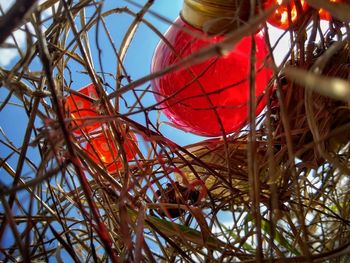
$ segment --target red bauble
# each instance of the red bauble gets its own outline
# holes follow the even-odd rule
[[[267,22],[274,26],[284,30],[290,27],[290,20],[292,24],[292,25],[297,22],[300,18],[302,12],[298,12],[298,10],[295,4],[295,1],[293,0],[290,1],[289,4],[283,4],[287,1],[279,0],[266,0],[264,3],[265,8],[268,8],[272,6],[279,5],[279,6],[275,11],[267,20]],[[300,0],[300,2],[302,7],[302,11],[305,11],[308,7],[308,6],[305,0]]]
[[[91,137],[86,145],[85,149],[90,157],[97,163],[101,165],[107,169],[111,173],[115,172],[123,166],[121,158],[117,150],[116,142],[112,138],[111,134],[107,130],[105,133],[101,133],[95,137]],[[134,159],[137,153],[136,149],[137,145],[137,142],[135,134],[130,132],[125,135],[124,140],[122,144],[123,149],[125,150],[126,158],[128,161]]]
[[[181,129],[204,136],[215,136],[222,135],[218,119],[213,109],[215,106],[226,133],[237,131],[247,121],[249,109],[249,84],[251,37],[245,37],[227,54],[220,57],[213,57],[199,64],[167,74],[152,81],[153,89],[158,102],[162,102],[161,107],[168,118]],[[213,43],[221,41],[223,37],[213,37],[206,40],[195,37],[187,31],[205,35],[185,22],[181,18],[177,18],[175,25],[171,26],[165,35],[166,38],[173,47],[169,47],[165,42],[161,41],[156,48],[152,63],[152,72],[156,72],[176,63],[188,56]],[[256,62],[255,67],[257,72],[255,76],[256,97],[260,99],[273,72],[265,66],[268,53],[262,32],[255,35],[256,49]],[[257,106],[256,115],[266,106],[264,96]]]
[[[85,87],[77,91],[86,96],[91,98],[91,100],[84,98],[80,96],[71,94],[72,95],[67,96],[66,101],[66,106],[65,104],[66,111],[70,113],[70,117],[73,119],[72,123],[73,127],[73,131],[76,135],[80,135],[83,131],[86,133],[96,129],[102,125],[99,123],[94,123],[86,125],[84,118],[94,117],[99,115],[98,110],[98,106],[94,106],[93,100],[98,98],[96,90],[93,84],[90,84]]]

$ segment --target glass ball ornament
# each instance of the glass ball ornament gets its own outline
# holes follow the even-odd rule
[[[95,87],[92,83],[78,90],[79,93],[86,96],[81,96],[73,94],[66,97],[66,102],[65,107],[66,111],[70,114],[72,128],[75,135],[81,135],[84,131],[84,133],[88,133],[100,127],[101,125],[100,123],[92,122],[88,120],[84,120],[84,118],[95,117],[99,115],[99,107],[94,102],[98,97]]]
[[[112,139],[112,135],[107,131],[103,132],[105,133],[100,133],[94,137],[90,138],[85,147],[86,151],[93,161],[106,168],[108,172],[113,173],[122,168],[123,166],[122,160],[117,149],[116,142]],[[135,134],[133,132],[129,132],[124,135],[122,146],[125,152],[127,161],[134,160],[137,153],[136,149],[138,144]]]
[[[185,131],[204,136],[218,136],[223,134],[220,124],[220,120],[226,134],[239,130],[247,122],[249,110],[249,79],[250,69],[251,37],[244,37],[240,42],[236,44],[228,54],[213,57],[202,62],[183,69],[177,70],[152,80],[152,85],[156,100],[160,103],[160,107],[168,118],[179,128]],[[201,49],[211,44],[220,42],[224,36],[208,36],[202,31],[185,22],[182,18],[178,17],[165,34],[168,44],[161,40],[156,48],[152,62],[151,69],[153,73],[168,67],[197,52]],[[268,85],[272,72],[267,65],[268,52],[263,33],[259,32],[254,37],[256,45],[255,77],[256,109],[256,114],[260,113],[265,105],[264,91]],[[200,35],[204,38],[194,37]]]
[[[300,18],[302,13],[308,8],[307,2],[304,0],[300,0],[301,8],[303,10],[298,10],[298,9],[294,0],[290,0],[288,4],[287,1],[283,0],[265,0],[264,5],[266,9],[272,6],[278,5],[277,9],[275,11],[272,15],[268,17],[267,22],[273,26],[285,30],[296,23],[297,23]]]

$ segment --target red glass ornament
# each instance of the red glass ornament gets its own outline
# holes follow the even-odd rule
[[[182,130],[205,136],[217,136],[222,135],[217,116],[211,107],[215,107],[220,118],[226,133],[233,132],[241,128],[248,118],[249,96],[249,84],[251,37],[245,37],[234,47],[230,53],[220,57],[213,57],[203,62],[184,69],[175,71],[153,80],[152,85],[156,97],[167,117]],[[188,30],[204,36],[203,32],[194,28],[179,17],[168,30],[165,37],[173,47],[169,47],[163,40],[159,43],[155,51],[152,63],[151,71],[156,72],[178,62],[183,58],[196,52],[207,45],[220,41],[223,37],[211,37],[206,40],[197,38],[183,30]],[[255,35],[256,49],[256,62],[255,67],[257,71],[255,78],[256,92],[256,97],[260,98],[273,72],[264,64],[268,55],[265,40],[261,32]],[[256,114],[260,113],[266,104],[264,96],[257,105]],[[210,98],[211,104],[207,99]]]
[[[116,142],[114,142],[110,133],[107,130],[105,133],[101,133],[95,137],[90,138],[85,148],[89,156],[97,163],[107,168],[107,170],[111,173],[115,172],[123,166],[121,158],[119,155],[116,145]],[[137,140],[135,134],[130,132],[125,135],[123,144],[121,145],[125,151],[127,161],[134,159],[136,155]]]
[[[66,111],[70,113],[70,117],[73,119],[72,123],[73,127],[73,131],[76,135],[80,135],[83,131],[87,133],[100,127],[102,125],[99,123],[94,123],[86,125],[83,118],[94,117],[99,115],[98,110],[99,110],[98,106],[94,105],[93,100],[98,98],[96,90],[93,84],[90,84],[77,91],[86,96],[91,98],[92,100],[87,99],[77,95],[72,94],[66,97],[66,101],[65,108],[66,106]]]
[[[289,28],[290,26],[290,20],[292,23],[292,25],[296,23],[300,18],[301,12],[298,12],[298,10],[295,4],[295,1],[293,0],[290,1],[289,4],[283,4],[287,1],[279,0],[265,0],[264,4],[265,8],[268,8],[272,6],[279,5],[275,11],[267,20],[267,22],[274,26],[284,30]],[[308,6],[305,0],[300,0],[301,6],[302,6],[302,10],[305,11],[308,7]]]
[[[323,20],[330,21],[332,18],[331,14],[327,11],[326,10],[321,8],[320,10],[319,8],[319,15],[321,20]],[[341,0],[330,0],[330,2],[336,3],[340,3],[343,1]]]

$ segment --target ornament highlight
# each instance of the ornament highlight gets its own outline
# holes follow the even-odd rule
[[[288,4],[287,1],[281,0],[267,0],[264,2],[264,6],[266,9],[272,6],[278,5],[277,9],[275,11],[267,20],[268,23],[276,27],[284,30],[297,23],[300,18],[302,13],[308,8],[308,6],[305,0],[300,0],[301,8],[298,8],[294,0],[291,0]]]
[[[123,163],[116,146],[117,142],[113,139],[111,134],[106,130],[105,133],[101,133],[94,137],[91,137],[87,143],[85,148],[89,156],[97,163],[101,165],[107,169],[111,173],[115,172],[123,167]],[[130,132],[125,135],[124,140],[122,143],[122,146],[125,151],[127,161],[133,160],[137,154],[136,150],[137,144],[137,140],[135,134]]]
[[[217,136],[222,135],[221,122],[226,134],[239,130],[247,122],[249,109],[249,79],[250,65],[251,37],[244,37],[228,54],[213,57],[201,63],[166,74],[152,81],[152,86],[157,100],[166,116],[182,130],[205,136]],[[172,65],[193,54],[207,46],[221,41],[224,36],[215,36],[209,37],[202,31],[195,28],[178,17],[166,33],[165,37],[170,45],[162,41],[158,44],[153,57],[151,71],[156,72]],[[254,36],[256,46],[255,71],[255,89],[257,106],[256,114],[260,113],[265,105],[264,91],[272,74],[266,63],[268,52],[263,34],[261,31]],[[204,38],[197,38],[198,34]]]

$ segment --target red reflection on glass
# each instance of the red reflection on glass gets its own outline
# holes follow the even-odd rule
[[[86,125],[84,118],[99,116],[98,110],[99,110],[98,106],[94,105],[94,99],[97,99],[98,97],[96,90],[93,84],[90,84],[85,87],[77,91],[90,98],[86,98],[76,95],[72,94],[66,97],[66,106],[65,104],[66,110],[70,113],[70,117],[74,120],[70,123],[73,125],[73,131],[76,135],[80,135],[83,131],[87,133],[100,127],[102,125],[99,123],[94,123]]]
[[[115,172],[123,167],[122,160],[117,149],[116,142],[112,138],[111,134],[107,130],[106,132],[90,138],[85,148],[90,157],[97,163],[107,168],[107,170],[111,173]],[[134,133],[130,132],[125,136],[122,146],[124,150],[128,161],[134,159],[136,155],[137,151],[136,152],[137,142],[136,137]]]
[[[152,85],[158,102],[162,102],[161,107],[168,118],[181,129],[204,136],[217,136],[222,134],[217,115],[214,110],[215,107],[226,133],[233,132],[241,128],[248,118],[249,104],[249,84],[251,37],[245,37],[226,55],[219,57],[213,57],[203,62],[184,69],[175,71],[153,80]],[[222,37],[213,37],[208,40],[196,38],[191,34],[184,31],[186,29],[196,33],[204,33],[184,22],[181,18],[177,18],[174,25],[170,27],[165,35],[172,47],[169,47],[163,40],[158,44],[153,58],[151,71],[156,72],[176,63],[204,47],[222,40]],[[272,74],[271,70],[264,65],[268,53],[263,35],[261,31],[254,36],[256,45],[256,59],[255,68],[257,72],[255,78],[256,97],[260,98],[265,89]],[[256,114],[260,113],[266,104],[263,97],[257,106]]]
[[[292,24],[292,25],[297,22],[300,18],[302,12],[299,12],[294,0],[290,0],[289,4],[285,4],[286,1],[280,0],[266,0],[264,3],[265,8],[268,8],[272,6],[279,5],[275,11],[267,20],[267,22],[274,26],[284,30],[290,27],[290,20]],[[300,1],[302,7],[301,11],[305,11],[308,7],[308,6],[306,2],[307,1],[301,0]]]

